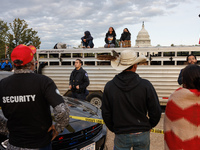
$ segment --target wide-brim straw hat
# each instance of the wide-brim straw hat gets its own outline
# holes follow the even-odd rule
[[[111,63],[111,65],[114,69],[119,70],[124,70],[133,65],[141,62],[146,62],[146,57],[144,55],[140,55],[138,58],[136,53],[137,52],[135,52],[132,50],[125,50],[123,51],[122,51],[120,56],[119,57],[118,56],[116,60],[112,60]]]

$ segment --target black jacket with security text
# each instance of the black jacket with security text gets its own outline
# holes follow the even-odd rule
[[[114,77],[113,80],[109,81],[106,85],[104,89],[102,108],[102,115],[106,125],[111,131],[117,134],[124,134],[148,131],[155,126],[156,126],[160,119],[161,114],[161,110],[157,95],[155,90],[151,83],[148,80],[140,78],[138,74],[130,71],[125,71],[127,72],[122,72]],[[148,113],[148,118],[147,116]]]
[[[22,148],[30,148],[32,149],[44,147],[50,144],[52,136],[50,132],[47,131],[52,124],[52,119],[51,115],[50,104],[53,108],[62,103],[65,103],[61,95],[60,95],[56,86],[52,79],[43,75],[31,73],[20,73],[18,74],[14,74],[1,80],[0,83],[0,105],[2,109],[4,116],[8,119],[7,126],[9,130],[9,143],[14,146]]]

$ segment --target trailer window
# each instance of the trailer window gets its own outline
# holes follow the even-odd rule
[[[47,54],[39,54],[39,58],[47,58]]]
[[[58,58],[59,56],[59,54],[49,54],[49,58]]]
[[[85,53],[84,56],[85,58],[90,57],[95,57],[95,53]]]
[[[189,55],[189,52],[177,52],[177,56],[185,56]]]
[[[63,58],[70,58],[71,57],[71,53],[62,53],[61,56]]]
[[[92,66],[90,65],[95,65],[95,61],[85,61],[84,65],[85,63],[85,66],[90,66],[88,65]]]
[[[174,65],[176,63],[173,61],[163,61],[163,65]]]
[[[63,62],[60,64],[65,65],[71,65],[71,62]]]
[[[83,54],[81,53],[73,53],[73,57],[76,58],[82,58],[83,56]]]
[[[161,61],[151,61],[151,63],[149,64],[154,65],[161,65]]]
[[[50,65],[59,65],[59,62],[50,62]]]
[[[188,63],[185,61],[177,61],[177,65],[186,65]]]
[[[196,52],[193,51],[190,53],[196,56],[200,56],[200,51],[194,51]]]
[[[175,56],[175,52],[165,52],[164,51],[163,56]]]

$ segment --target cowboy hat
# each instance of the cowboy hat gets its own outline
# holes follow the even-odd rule
[[[144,62],[146,61],[146,57],[144,55],[140,55],[138,58],[136,53],[137,52],[135,52],[132,50],[125,50],[123,51],[122,51],[120,56],[116,58],[118,59],[114,60],[111,60],[111,65],[114,69],[119,70],[124,70],[131,66],[140,62]]]

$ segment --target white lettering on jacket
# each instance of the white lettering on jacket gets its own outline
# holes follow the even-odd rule
[[[35,100],[35,96],[37,95],[22,95],[24,96],[21,95],[19,96],[8,96],[2,97],[3,101],[3,103],[14,103],[29,102],[34,102]]]

